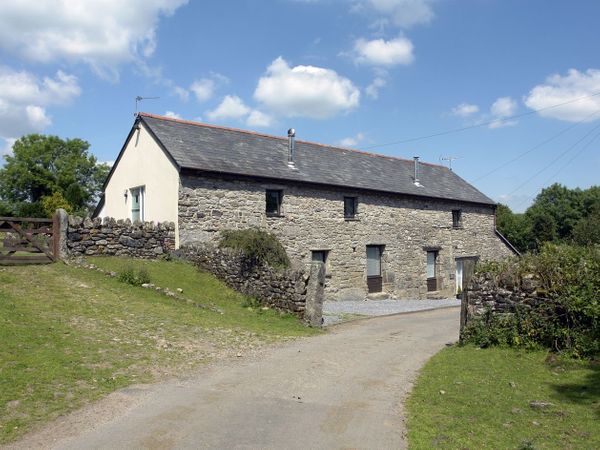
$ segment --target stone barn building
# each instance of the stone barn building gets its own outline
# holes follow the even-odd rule
[[[382,295],[400,298],[431,298],[452,296],[461,290],[464,260],[498,260],[514,254],[516,250],[495,229],[495,202],[444,166],[403,159],[297,140],[292,129],[287,138],[139,113],[104,186],[104,194],[96,211],[96,216],[146,221],[172,221],[176,226],[176,246],[215,240],[220,230],[256,227],[273,232],[281,241],[293,262],[303,263],[317,260],[326,265],[326,297],[333,299],[360,299]]]

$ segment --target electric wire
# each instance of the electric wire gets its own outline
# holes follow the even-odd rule
[[[477,178],[473,180],[474,183],[492,174],[516,161],[520,159],[528,154],[561,136],[575,127],[591,119],[595,115],[599,114],[600,110],[596,110],[591,114],[585,117],[579,121],[568,126],[560,131],[549,138],[537,144],[513,158],[505,162],[493,169],[485,173]]]
[[[595,142],[598,137],[600,137],[600,133],[598,133],[576,153],[564,164],[553,174],[549,177],[542,183],[540,187],[547,186],[549,182],[553,180],[557,175],[586,150],[590,147],[593,142]],[[536,195],[530,195],[516,202],[512,205],[516,206],[520,206],[526,201],[533,199]],[[506,195],[511,195],[510,193]]]
[[[398,140],[380,144],[377,144],[361,148],[358,150],[366,150],[393,145],[402,144],[441,136],[478,128],[485,127],[498,122],[499,118],[489,121],[467,126],[430,134],[402,140]],[[550,109],[555,108],[600,95],[600,91],[588,95],[557,104],[515,115],[502,118],[501,121],[505,122],[514,119],[531,115]]]
[[[562,152],[548,164],[538,171],[532,176],[527,179],[511,192],[506,195],[510,196],[521,189],[523,187],[554,164],[556,162],[575,148],[591,134],[595,131],[600,128],[600,123],[590,130],[582,137],[573,144],[567,148],[564,152]],[[584,145],[583,149],[587,148],[592,142],[596,139],[597,135]]]

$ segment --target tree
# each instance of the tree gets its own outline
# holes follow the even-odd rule
[[[534,202],[528,209],[526,213],[533,222],[542,223],[540,221],[548,222],[549,218],[538,219],[537,216],[551,216],[554,222],[556,238],[563,240],[571,238],[573,228],[576,224],[584,215],[582,204],[583,196],[581,189],[570,189],[560,184],[556,183],[543,189]],[[536,240],[545,239],[547,236],[542,237],[535,235]]]
[[[531,249],[532,247],[531,225],[528,217],[524,214],[513,213],[509,207],[502,204],[498,204],[496,212],[496,227],[519,251],[523,252]]]
[[[557,238],[557,225],[553,216],[545,211],[541,211],[536,213],[535,213],[531,219],[531,233],[533,237],[533,244],[535,245],[534,249],[539,249],[546,242],[554,242]]]
[[[0,173],[0,198],[13,205],[13,210],[20,215],[37,215],[45,214],[41,202],[44,197],[51,197],[58,193],[68,203],[73,211],[79,213],[86,213],[98,196],[109,169],[107,165],[98,163],[95,157],[88,153],[89,143],[80,139],[61,139],[56,136],[32,134],[22,137],[14,143],[12,156],[5,156],[6,162]]]
[[[573,229],[573,240],[576,244],[585,245],[600,244],[600,207],[586,217],[580,220]]]

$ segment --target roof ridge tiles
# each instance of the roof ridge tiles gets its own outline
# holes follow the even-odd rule
[[[286,137],[279,136],[232,127],[217,125],[165,116],[143,112],[139,112],[138,116],[174,122],[183,124],[216,129],[236,132],[278,140],[287,141]],[[346,147],[335,146],[316,142],[297,139],[296,142],[305,144],[314,145],[327,148],[332,150],[344,152],[352,152],[371,157],[376,157],[413,163],[410,159],[364,151]],[[420,161],[419,164],[448,169],[443,165]]]

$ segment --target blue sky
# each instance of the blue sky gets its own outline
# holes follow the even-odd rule
[[[290,126],[296,128],[298,138],[409,158],[418,154],[424,161],[440,163],[440,158],[454,157],[453,170],[493,198],[520,212],[528,206],[541,188],[555,182],[582,189],[599,183],[600,160],[600,2],[577,0],[271,0],[252,1],[118,0],[5,0],[0,5],[0,152],[8,153],[14,139],[32,132],[84,138],[100,161],[114,161],[132,124],[136,95],[161,98],[140,102],[141,111],[283,135]],[[421,137],[462,128],[469,129],[428,138]]]

